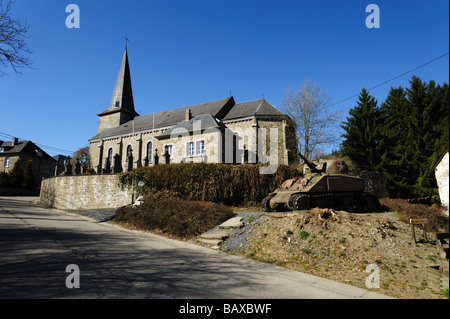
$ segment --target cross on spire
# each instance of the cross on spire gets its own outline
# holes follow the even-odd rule
[[[124,38],[126,42],[126,46],[125,47],[127,50],[127,45],[130,40],[129,41],[128,34],[126,34]]]

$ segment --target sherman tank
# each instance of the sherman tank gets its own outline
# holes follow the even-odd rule
[[[315,207],[324,208],[329,208],[337,210],[344,210],[350,212],[371,212],[380,211],[382,206],[375,195],[365,192],[364,180],[356,175],[349,174],[349,169],[345,162],[337,160],[328,160],[312,163],[301,155],[300,156],[305,163],[303,170],[303,177],[296,179],[291,179],[287,180],[276,190],[263,199],[261,204],[264,211],[307,210]]]

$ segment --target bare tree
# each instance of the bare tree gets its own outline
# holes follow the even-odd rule
[[[72,159],[74,160],[74,164],[78,158],[81,164],[85,164],[88,167],[90,167],[90,159],[89,146],[87,146],[82,148],[81,148],[72,154]]]
[[[5,5],[3,0],[0,0],[0,64],[6,68],[9,64],[18,76],[22,74],[22,69],[31,67],[31,61],[27,55],[31,53],[26,42],[27,36],[29,29],[29,25],[13,18],[10,16],[12,3],[14,1],[8,0]],[[6,73],[0,69],[0,77],[4,76]]]
[[[337,132],[339,122],[338,117],[338,113],[332,110],[328,105],[332,99],[325,94],[319,86],[307,78],[296,92],[291,86],[284,98],[283,103],[284,111],[296,124],[296,128],[298,140],[298,150],[306,159],[311,159],[323,151],[323,147],[333,145],[339,140],[339,135]]]

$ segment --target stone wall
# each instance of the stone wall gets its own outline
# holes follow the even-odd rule
[[[132,195],[132,191],[128,188],[121,185],[117,174],[110,174],[106,175],[88,175],[66,176],[60,176],[44,179],[41,184],[40,202],[58,209],[76,210],[87,209],[114,208],[118,208],[131,203]]]

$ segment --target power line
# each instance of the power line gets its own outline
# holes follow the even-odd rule
[[[70,154],[74,153],[74,151],[62,149],[38,143],[33,143],[36,145],[44,149],[47,149],[51,151],[56,152],[70,153]],[[17,138],[21,140],[27,140],[25,139],[20,138],[16,136],[15,136],[2,132],[0,132],[0,136],[1,135],[8,138]]]
[[[370,91],[381,86],[390,82],[411,72],[429,64],[448,55],[450,53],[448,52],[427,62],[414,68],[407,71],[388,80],[374,86],[366,90]],[[333,104],[329,105],[330,107],[341,103],[351,99],[355,97],[359,96],[359,93],[354,95],[337,102]]]

